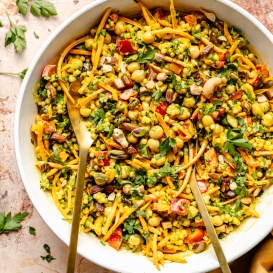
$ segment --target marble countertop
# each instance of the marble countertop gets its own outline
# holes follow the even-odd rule
[[[0,75],[0,211],[11,212],[14,214],[22,211],[26,211],[30,214],[23,223],[23,227],[17,232],[13,232],[7,235],[4,234],[0,235],[0,255],[1,259],[0,268],[0,272],[17,273],[34,273],[42,272],[47,273],[56,272],[60,273],[65,272],[66,264],[66,260],[68,248],[47,226],[38,214],[29,199],[25,190],[18,171],[14,152],[13,137],[13,130],[14,114],[19,90],[22,80],[18,77]],[[16,0],[0,0],[0,20],[3,26],[0,30],[0,71],[19,72],[28,67],[31,61],[48,36],[64,21],[70,16],[81,8],[93,1],[91,0],[50,0],[54,4],[58,12],[58,16],[47,19],[34,17],[31,13],[24,17],[18,13],[18,10],[15,4]],[[239,5],[251,13],[258,19],[273,33],[273,0],[233,0],[233,2]],[[4,45],[5,35],[9,26],[8,20],[5,11],[9,14],[12,20],[17,23],[27,25],[27,30],[26,35],[27,45],[26,49],[21,54],[15,53],[12,44],[5,48]],[[88,261],[82,257],[78,255],[76,265],[76,273],[110,273],[112,272],[100,267]],[[240,264],[240,273],[247,272],[247,267],[249,264],[249,259],[255,252],[255,248],[247,254],[240,258],[238,262],[233,265],[234,269]],[[50,245],[52,256],[57,259],[49,263],[41,259],[46,253],[43,247],[44,243]],[[29,235],[29,226],[35,227],[37,236]],[[34,35],[34,31],[39,37],[38,39]]]

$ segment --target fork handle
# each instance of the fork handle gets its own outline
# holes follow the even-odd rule
[[[208,212],[202,195],[199,189],[195,176],[195,169],[194,167],[190,180],[190,185],[194,196],[197,202],[198,207],[204,223],[210,239],[221,268],[222,272],[225,273],[231,273],[231,271],[221,246],[217,235],[213,225],[210,219],[210,216]]]
[[[89,147],[80,147],[79,155],[79,159],[77,175],[76,184],[76,189],[74,205],[73,214],[72,225],[70,237],[69,251],[68,256],[67,266],[66,273],[74,273],[75,269],[75,263],[77,251],[78,237],[80,218],[81,211],[82,205],[82,199],[84,187],[85,173],[87,161],[87,159]]]

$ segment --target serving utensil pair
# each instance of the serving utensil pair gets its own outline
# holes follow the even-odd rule
[[[87,158],[89,149],[94,140],[92,139],[84,121],[81,116],[79,109],[75,106],[77,105],[69,100],[67,103],[70,120],[79,145],[79,161],[77,175],[75,197],[71,232],[67,265],[66,273],[74,273],[75,269],[75,264],[77,249],[79,227],[82,204],[82,198],[84,187],[84,182]],[[190,179],[190,185],[194,196],[197,202],[199,210],[201,215],[218,260],[223,273],[231,273],[230,269],[221,246],[208,212],[196,180],[195,171],[194,167]],[[80,98],[78,91],[82,84],[78,81],[76,81],[71,84],[69,91],[75,102]]]

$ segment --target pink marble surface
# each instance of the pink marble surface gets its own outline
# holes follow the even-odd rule
[[[21,79],[17,77],[7,76],[0,75],[0,211],[16,213],[20,211],[28,211],[29,215],[23,223],[23,227],[18,232],[14,232],[7,235],[0,235],[0,272],[15,273],[32,273],[42,272],[46,273],[55,272],[65,272],[66,264],[67,246],[59,240],[47,226],[37,213],[27,195],[19,175],[14,154],[13,135],[13,123],[17,97],[21,83]],[[76,11],[88,4],[93,0],[51,0],[55,5],[58,12],[58,16],[48,19],[34,17],[29,13],[25,18],[18,14],[18,10],[15,4],[16,0],[0,0],[0,20],[4,27],[0,28],[0,71],[18,72],[29,66],[30,62],[48,36],[66,19]],[[273,33],[273,0],[234,0],[233,2],[246,9],[258,19]],[[5,34],[9,25],[5,12],[9,13],[12,20],[17,23],[27,25],[26,37],[27,41],[27,47],[22,54],[16,54],[11,46],[4,48],[4,40]],[[109,273],[112,272],[93,264],[82,257],[77,256],[76,273]],[[45,256],[46,253],[42,246],[46,243],[50,246],[52,255],[57,259],[49,263],[42,260],[40,256]],[[236,264],[245,267],[240,269],[239,273],[247,272],[247,264],[249,264],[249,259],[256,249],[244,257]],[[37,235],[35,236],[29,234],[29,226],[35,227]],[[39,35],[39,39],[34,38],[34,32]]]

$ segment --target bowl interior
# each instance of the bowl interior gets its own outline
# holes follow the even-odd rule
[[[52,34],[34,59],[23,82],[18,99],[15,121],[15,147],[18,166],[24,184],[29,196],[40,215],[61,240],[68,244],[70,233],[70,224],[62,220],[62,216],[58,210],[49,194],[45,194],[39,187],[40,174],[35,168],[34,148],[30,141],[30,128],[35,119],[36,108],[32,94],[35,84],[40,79],[42,68],[47,64],[56,61],[62,49],[72,40],[80,37],[87,33],[94,24],[98,23],[107,7],[111,7],[115,10],[119,10],[121,14],[128,15],[136,14],[140,12],[136,3],[132,0],[110,1],[97,1],[88,5],[73,16],[60,26],[56,32]],[[260,58],[271,68],[273,67],[273,56],[270,51],[273,45],[273,40],[269,31],[253,17],[239,7],[227,0],[218,1],[212,0],[198,0],[192,1],[180,0],[175,3],[177,9],[181,11],[197,10],[201,7],[215,12],[217,16],[231,25],[235,25],[242,30],[245,36],[259,53]],[[246,252],[253,247],[267,235],[273,227],[272,208],[273,204],[270,196],[273,192],[270,187],[262,197],[257,209],[261,216],[259,219],[250,218],[234,232],[221,241],[228,261],[232,261]],[[78,252],[87,259],[100,265],[119,272],[137,273],[141,272],[148,273],[158,272],[152,263],[142,256],[123,251],[118,252],[108,246],[103,246],[94,236],[81,233],[79,237]],[[206,252],[188,257],[186,264],[179,264],[175,263],[167,264],[162,268],[160,272],[174,272],[179,270],[189,273],[206,272],[219,267],[218,262],[211,246]],[[150,8],[160,7],[169,10],[169,0],[144,0],[143,2]]]

